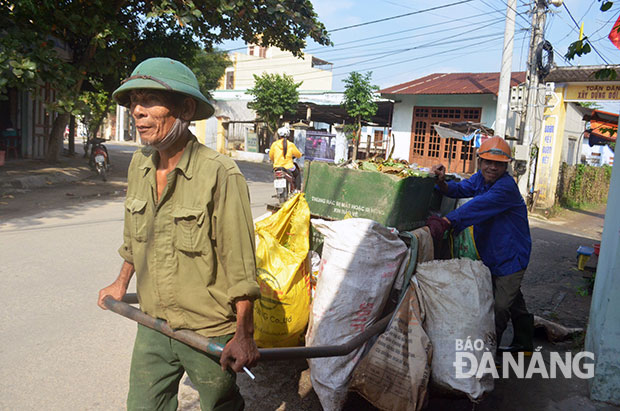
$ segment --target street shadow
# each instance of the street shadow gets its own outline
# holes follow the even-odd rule
[[[118,209],[122,210],[125,193],[117,190],[112,192],[105,196],[81,197],[75,199],[75,203],[71,205],[64,204],[61,208],[48,209],[43,211],[34,209],[22,212],[19,217],[0,220],[0,234],[5,234],[13,232],[20,232],[28,230],[50,229],[67,226],[67,221],[87,215],[94,208],[100,208],[111,202],[118,202]],[[103,212],[101,214],[101,218],[95,219],[90,218],[70,225],[83,225],[96,224],[104,222],[123,221],[123,213],[119,210],[118,217],[108,215]]]
[[[245,161],[235,160],[235,162],[244,176],[245,180],[249,182],[273,182],[273,173],[271,164],[265,163],[258,163]]]
[[[574,208],[569,208],[567,209],[573,212],[586,215],[603,219],[605,218],[605,212],[601,213],[597,213],[597,212],[580,209]]]
[[[591,246],[597,241],[587,237],[558,231],[552,228],[531,227],[532,247],[530,262],[522,283],[522,290],[529,312],[558,322],[563,325],[571,327],[586,327],[588,318],[591,298],[591,270],[596,270],[597,256],[592,256],[586,265],[586,270],[580,271],[577,266],[577,250],[579,246]]]

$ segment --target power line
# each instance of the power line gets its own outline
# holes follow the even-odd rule
[[[465,51],[465,52],[453,54],[452,57],[457,57],[465,55],[471,55],[471,51]],[[389,77],[394,78],[394,77],[398,77],[405,73],[410,72],[410,70],[405,71],[394,74],[390,74]],[[446,62],[442,61],[438,61],[440,62],[433,63],[429,65],[425,66],[425,68],[432,67],[440,64],[444,64]],[[373,81],[380,82],[389,76],[386,75],[381,77],[377,79],[373,79]],[[498,48],[488,49],[484,51],[498,51],[502,49],[503,45]],[[524,37],[521,39],[515,38],[515,40],[525,40],[526,36],[522,36]],[[410,80],[405,80],[408,81],[412,81]],[[385,88],[387,87],[383,87],[381,88]]]
[[[310,52],[322,50],[326,48],[331,49],[336,49],[343,45],[355,43],[368,40],[373,40],[378,38],[387,37],[393,35],[401,34],[407,32],[415,31],[430,27],[436,27],[442,25],[455,23],[455,19],[450,19],[443,22],[430,24],[416,27],[411,29],[401,30],[380,35],[363,38],[339,43],[336,47],[324,46],[319,47],[312,49],[307,49],[306,52]],[[486,12],[461,18],[457,21],[466,21],[472,18],[489,15]],[[439,30],[434,32],[428,32],[429,33],[434,33],[443,30]],[[478,22],[474,22],[473,24],[478,24]]]
[[[344,65],[337,67],[337,69],[354,65],[360,64],[368,61],[372,61],[378,58],[382,57],[386,57],[398,54],[405,52],[423,48],[427,48],[433,46],[440,46],[455,43],[451,39],[450,41],[437,43],[433,42],[418,46],[392,51],[387,52],[382,54],[370,54],[374,57],[368,60],[360,61]],[[460,41],[466,41],[475,40],[483,38],[490,38],[497,37],[503,35],[503,31],[502,33],[496,33],[488,35],[484,35],[471,37],[467,39],[460,39]]]
[[[430,27],[434,27],[447,24],[452,24],[456,20],[451,18],[443,22],[435,23],[416,27],[411,29],[401,30],[384,34],[378,36],[374,36],[338,43],[337,47],[327,46],[321,46],[305,50],[306,53],[322,50],[326,48],[331,49],[337,48],[342,45],[350,44],[367,40],[390,36],[412,31],[415,31]],[[466,20],[482,16],[487,16],[488,12],[481,13],[472,15],[465,17],[459,18],[458,21],[466,21]],[[229,49],[222,51],[227,53],[229,52],[243,50],[247,49],[247,44],[246,46]]]
[[[563,5],[571,19],[577,28],[580,29],[580,27],[572,15],[572,14],[566,5],[566,3],[563,3]],[[602,60],[608,65],[610,64],[598,51],[590,41],[588,41],[591,47]],[[586,38],[587,40],[587,35]]]
[[[372,70],[389,66],[393,66],[413,61],[421,60],[439,55],[447,54],[456,51],[461,51],[467,48],[476,47],[481,45],[481,42],[478,41],[474,43],[466,45],[460,44],[459,47],[434,53],[421,56],[414,57],[409,59],[393,61],[378,66],[374,66],[362,68],[359,68],[341,73],[337,73],[333,74],[333,77],[338,77],[349,74],[354,71],[359,71],[357,72]],[[502,33],[495,36],[496,38],[490,42],[493,42],[499,40],[503,38],[503,33]],[[310,77],[303,80],[311,80],[321,78],[320,75],[316,77]],[[467,40],[462,40],[462,42],[470,41],[475,39],[465,39]],[[333,70],[339,70],[345,66],[339,67]],[[313,73],[301,73],[304,74],[315,74]]]
[[[411,59],[403,60],[397,62],[389,63],[383,65],[370,67],[359,70],[353,70],[356,71],[362,71],[373,70],[378,68],[382,68],[388,66],[400,64],[413,61],[415,60],[419,60],[432,57],[439,55],[448,53],[459,50],[463,50],[463,46],[431,54],[420,57],[416,57]],[[333,76],[339,76],[351,73],[347,72],[343,73],[336,74]],[[470,47],[477,46],[481,43],[476,43],[468,46]],[[500,38],[499,36],[496,40],[499,40],[503,38],[503,32]]]
[[[471,2],[472,0],[462,0],[457,2],[456,2],[434,7],[403,14],[385,18],[367,22],[342,27],[334,29],[328,30],[328,33],[332,33],[338,31],[354,28],[377,23],[391,20],[404,17],[423,13],[427,12],[441,9]]]
[[[471,27],[470,23],[462,25],[439,30],[428,32],[423,33],[411,36],[402,37],[394,39],[380,41],[372,43],[364,43],[364,44],[336,49],[329,49],[321,52],[324,53],[330,53],[335,51],[339,51],[376,45],[388,43],[393,43],[397,41],[411,39],[426,36],[432,34],[445,32],[465,27]],[[502,20],[500,19],[496,19],[491,23],[472,30],[466,31],[469,32],[493,25]],[[457,34],[453,36],[459,36]]]
[[[480,30],[498,23],[500,19],[496,21],[492,21],[489,24],[476,26],[475,28],[447,36],[416,47],[404,49],[404,51],[412,49],[425,47],[435,45],[436,42],[457,38],[461,35]],[[389,43],[393,45],[394,41],[401,39],[393,39],[371,43],[367,43],[357,46],[326,50],[324,53],[343,50],[351,48],[367,47],[368,46]],[[250,71],[263,67],[264,63],[261,59],[261,61],[251,62],[257,64],[243,64],[243,66],[236,69],[237,72]],[[469,24],[461,26],[457,26],[452,28],[439,30],[428,32],[413,36],[404,37],[403,39],[411,38],[446,32],[447,31],[470,26]],[[374,50],[371,54],[367,53],[360,55],[347,56],[345,57],[339,56],[334,59],[337,60],[342,60],[372,56],[379,57]],[[290,58],[290,55],[286,54],[284,55],[270,58],[270,62],[277,59],[285,59]],[[317,58],[324,59],[322,54],[316,54]],[[391,50],[386,53],[389,54],[394,50]]]

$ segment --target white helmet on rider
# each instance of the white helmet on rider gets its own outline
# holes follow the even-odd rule
[[[277,132],[279,136],[280,137],[284,137],[288,136],[290,132],[288,127],[282,127],[278,129]]]

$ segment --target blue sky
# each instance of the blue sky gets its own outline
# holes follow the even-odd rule
[[[438,72],[497,72],[500,66],[506,8],[505,0],[472,0],[466,3],[356,28],[334,31],[331,35],[334,47],[318,46],[311,41],[305,51],[333,64],[334,90],[343,90],[342,80],[352,71],[372,71],[373,82],[382,88],[398,84]],[[433,2],[417,0],[312,0],[320,19],[329,30],[458,2],[460,0],[438,0]],[[606,38],[620,12],[620,1],[616,2],[610,11],[600,12],[600,2],[596,0],[565,0],[566,5],[577,22],[584,22],[584,34],[591,38],[596,49],[610,64],[620,64],[620,51]],[[550,6],[546,26],[545,37],[554,47],[556,65],[569,65],[562,58],[571,42],[577,39],[578,31],[564,7]],[[530,19],[529,11],[532,1],[518,0],[513,59],[513,71],[524,70],[527,56]],[[595,52],[571,61],[573,65],[590,65],[605,64]],[[243,42],[225,42],[221,47],[227,49],[242,46]]]

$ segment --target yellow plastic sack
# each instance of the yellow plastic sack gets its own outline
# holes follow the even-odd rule
[[[262,296],[254,305],[254,339],[259,347],[282,347],[299,345],[309,317],[310,293],[310,284],[306,264],[306,259],[309,248],[309,227],[310,211],[303,193],[299,193],[287,201],[278,212],[255,224],[257,239],[256,257],[257,261],[257,278]]]

